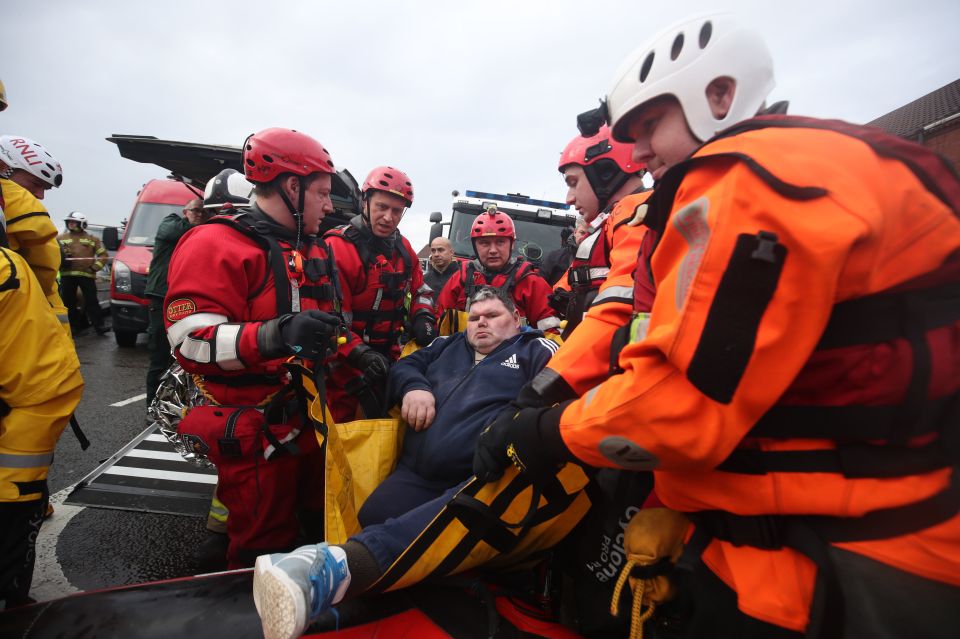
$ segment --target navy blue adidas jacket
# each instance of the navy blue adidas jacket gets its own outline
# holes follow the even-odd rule
[[[399,404],[406,393],[413,390],[428,390],[434,394],[437,415],[429,428],[418,432],[408,429],[404,436],[403,448],[399,462],[428,480],[459,482],[472,475],[472,460],[475,446],[480,433],[517,395],[522,387],[542,369],[559,346],[544,338],[541,331],[527,330],[504,342],[475,366],[475,352],[467,342],[465,333],[438,338],[429,346],[399,360],[390,370],[388,393],[391,404]]]

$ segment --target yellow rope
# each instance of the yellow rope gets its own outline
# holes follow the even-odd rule
[[[637,579],[637,587],[633,592],[633,600],[631,612],[631,626],[629,639],[643,639],[643,624],[654,614],[655,606],[652,602],[644,612],[643,609],[643,596],[646,584],[644,579]],[[636,560],[630,559],[623,568],[615,586],[610,608],[611,616],[617,616],[619,612],[619,601],[624,584],[627,583],[632,567],[638,564]]]
[[[611,615],[615,617],[619,615],[619,601],[624,584],[626,583],[633,566],[637,563],[635,559],[629,559],[623,568],[617,580],[611,602],[610,611]]]

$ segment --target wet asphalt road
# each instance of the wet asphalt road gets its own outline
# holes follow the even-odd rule
[[[193,550],[206,536],[204,521],[198,518],[66,505],[59,504],[72,486],[144,430],[145,404],[143,398],[122,406],[110,406],[144,393],[147,362],[146,336],[141,334],[136,348],[118,348],[112,333],[100,337],[89,329],[74,336],[86,388],[76,415],[91,444],[84,452],[68,426],[59,441],[49,476],[49,484],[57,512],[45,523],[38,545],[38,557],[33,592],[35,599],[46,600],[72,592],[191,575],[198,572]]]

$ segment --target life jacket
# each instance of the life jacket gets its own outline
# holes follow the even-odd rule
[[[467,322],[466,304],[480,288],[487,287],[497,288],[504,295],[515,301],[514,292],[518,283],[534,273],[533,266],[522,257],[517,257],[506,270],[495,273],[489,273],[477,259],[461,262],[459,278],[463,285],[462,297],[458,301],[458,308],[446,310],[440,320],[439,335],[450,335],[466,330]],[[522,324],[527,325],[528,320],[519,306]]]
[[[610,223],[611,218],[607,217],[592,233],[582,240],[568,269],[566,279],[572,295],[564,315],[567,321],[563,334],[564,339],[582,322],[583,317],[598,294],[601,285],[605,282],[610,271],[610,248],[607,241],[606,224]]]
[[[270,234],[258,232],[256,222],[247,211],[230,215],[217,215],[205,224],[223,224],[231,227],[255,241],[266,253],[269,266],[266,276],[250,296],[254,296],[264,289],[270,276],[274,277],[278,316],[301,311],[301,297],[321,301],[333,300],[335,310],[339,312],[339,306],[342,299],[336,267],[331,250],[325,250],[326,257],[303,259],[293,247],[287,243],[282,244]]]
[[[960,321],[960,262],[956,259],[892,288],[835,304],[814,353],[776,405],[760,418],[741,443],[716,470],[750,476],[774,473],[823,473],[850,479],[904,479],[958,467],[960,460],[960,391],[956,361],[960,356],[950,338]],[[787,548],[801,552],[817,564],[818,589],[824,587],[823,606],[811,614],[811,628],[832,628],[843,613],[840,591],[825,544],[882,540],[921,531],[956,517],[960,508],[960,478],[954,469],[951,482],[940,492],[905,505],[870,511],[861,517],[764,514],[747,516],[719,510],[687,513],[697,526],[687,554],[699,555],[712,539],[769,550]],[[743,331],[757,332],[761,317],[776,288],[787,250],[773,234],[763,232],[741,235],[712,302],[700,342],[686,375],[702,393],[720,403],[730,403],[751,352],[728,347],[735,341],[743,342]],[[881,157],[901,161],[926,189],[960,217],[960,179],[943,159],[923,147],[872,129],[840,122],[785,116],[762,116],[743,122],[721,133],[691,158],[671,169],[655,190],[645,222],[653,229],[651,242],[659,242],[681,182],[691,168],[726,157],[743,163],[781,197],[803,201],[826,196],[826,189],[785,183],[748,154],[701,152],[717,140],[760,129],[822,129],[859,139]],[[879,378],[867,389],[842,380],[859,364],[887,348],[900,364],[889,371],[910,371],[901,378]],[[835,448],[811,450],[760,449],[758,441],[828,440]],[[637,266],[637,284],[650,281],[650,261]]]
[[[334,236],[343,238],[354,246],[360,261],[365,283],[362,290],[354,292],[351,313],[351,328],[365,343],[382,349],[396,343],[409,314],[404,303],[410,293],[414,261],[401,235],[396,233],[392,250],[382,250],[382,242],[366,229],[361,227],[362,223],[358,215],[350,224],[339,226],[327,232],[325,237]],[[396,270],[395,257],[399,257],[401,270]]]
[[[534,273],[533,266],[522,257],[517,257],[507,270],[496,273],[489,273],[477,259],[468,261],[462,268],[464,287],[464,305],[480,288],[490,286],[498,289],[503,294],[512,298],[516,284],[528,276]],[[484,281],[477,283],[477,275],[478,271]],[[499,279],[500,283],[496,284]]]

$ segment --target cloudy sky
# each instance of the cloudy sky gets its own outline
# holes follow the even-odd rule
[[[0,132],[29,136],[45,144],[64,165],[64,185],[45,199],[58,225],[70,210],[81,210],[94,222],[115,223],[128,214],[137,190],[146,180],[166,175],[162,169],[125,160],[104,138],[115,133],[151,135],[167,139],[239,145],[250,132],[271,126],[292,127],[313,135],[329,148],[338,166],[348,168],[360,180],[375,165],[389,164],[407,171],[414,183],[417,202],[400,227],[418,249],[427,239],[430,211],[449,212],[451,190],[474,189],[563,200],[564,190],[556,165],[560,150],[575,133],[575,114],[596,105],[623,58],[648,37],[681,18],[709,11],[731,11],[766,35],[775,59],[777,82],[771,100],[790,99],[792,112],[867,122],[960,77],[960,2],[953,0],[809,0],[789,3],[766,0],[678,0],[662,4],[638,0],[393,1],[185,2],[6,0],[1,7],[0,72],[11,106],[0,117]]]

